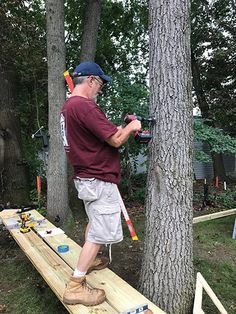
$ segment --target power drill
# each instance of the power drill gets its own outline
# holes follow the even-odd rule
[[[21,213],[23,214],[20,214],[21,224],[20,231],[21,233],[25,233],[30,232],[31,228],[29,225],[26,225],[27,222],[30,221],[30,214],[25,213]]]
[[[143,144],[147,143],[151,140],[152,136],[149,130],[145,130],[141,131],[135,131],[134,133],[134,137],[137,142]],[[152,124],[154,124],[156,120],[154,117],[149,117],[145,118],[140,116],[137,116],[133,114],[127,114],[124,119],[124,122],[127,124],[134,120],[138,120],[142,122],[148,122]]]

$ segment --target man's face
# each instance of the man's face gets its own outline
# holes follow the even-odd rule
[[[101,78],[94,76],[89,77],[92,79],[92,84],[91,97],[92,99],[96,99],[98,95],[102,93],[102,88],[104,84]]]

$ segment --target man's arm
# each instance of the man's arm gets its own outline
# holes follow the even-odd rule
[[[109,137],[106,141],[108,144],[112,146],[117,148],[124,144],[128,139],[131,133],[136,131],[140,131],[141,129],[141,122],[138,120],[133,120],[124,128],[122,128],[118,127],[118,129],[116,133]]]

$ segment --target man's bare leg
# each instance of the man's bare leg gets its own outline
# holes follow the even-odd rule
[[[88,234],[90,226],[90,223],[88,223],[85,230],[85,241],[86,241]]]
[[[87,272],[88,269],[91,264],[95,259],[99,250],[100,250],[101,245],[99,244],[93,243],[86,241],[84,245],[80,254],[79,259],[77,265],[77,269],[81,272]]]

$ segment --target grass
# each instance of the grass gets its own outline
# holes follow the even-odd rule
[[[0,277],[1,286],[0,303],[1,304],[6,306],[6,313],[23,314],[29,313],[40,314],[46,313],[57,314],[67,313],[67,312],[53,293],[46,285],[43,280],[32,266],[25,258],[20,264],[18,260],[9,261],[4,266],[2,260],[0,263],[1,272]],[[0,308],[0,313],[4,313],[4,311]]]
[[[231,216],[214,220],[213,221],[205,222],[194,225],[194,264],[195,272],[201,272],[201,273],[213,290],[229,314],[236,314],[236,240],[232,240],[232,233],[234,224],[235,216]],[[218,313],[217,309],[212,303],[208,296],[204,294],[203,301],[203,309],[205,313],[214,314]]]
[[[0,244],[1,248],[0,257],[0,313],[19,314],[64,314],[68,313],[54,294],[31,264],[30,262],[20,249],[13,239],[8,238],[7,233],[1,232],[1,239]]]

